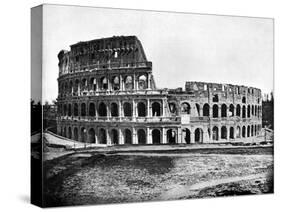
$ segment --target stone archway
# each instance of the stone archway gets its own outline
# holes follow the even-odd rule
[[[194,135],[195,137],[194,141],[196,142],[194,143],[203,143],[203,130],[201,128],[197,128],[195,131]]]
[[[138,144],[146,144],[146,133],[144,129],[139,129],[137,132],[138,140]]]
[[[161,133],[159,129],[153,129],[152,132],[152,143],[155,144],[160,144],[161,142]]]

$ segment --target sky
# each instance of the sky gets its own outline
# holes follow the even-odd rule
[[[84,41],[114,36],[129,35],[136,35],[142,44],[148,60],[153,62],[153,73],[157,88],[171,88],[184,87],[186,81],[199,81],[250,86],[260,88],[264,94],[273,91],[273,19],[265,18],[256,18],[180,13],[111,9],[84,7],[49,5],[45,5],[43,15],[43,102],[55,100],[58,94],[57,80],[59,71],[57,53],[63,49],[69,50],[71,45],[80,41]]]

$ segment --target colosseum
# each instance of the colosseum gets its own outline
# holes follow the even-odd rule
[[[136,36],[114,36],[110,37],[77,43],[70,46],[70,51],[61,50],[58,55],[59,62],[58,93],[57,103],[58,107],[57,132],[64,137],[81,142],[110,145],[165,144],[221,143],[249,141],[254,141],[261,132],[262,117],[261,90],[256,88],[237,85],[187,81],[184,88],[169,89],[165,88],[160,89],[156,85],[155,79],[152,73],[152,62],[148,61],[141,43]]]

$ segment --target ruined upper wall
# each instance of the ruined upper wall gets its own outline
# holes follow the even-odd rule
[[[224,84],[215,83],[197,82],[192,82],[188,81],[190,82],[186,82],[185,87],[186,93],[193,94],[194,96],[198,96],[202,98],[206,97],[213,98],[214,95],[219,95],[217,96],[221,99],[226,99],[224,100],[231,98],[241,99],[242,102],[243,97],[246,97],[247,101],[251,102],[256,101],[257,101],[260,105],[262,96],[261,95],[261,90],[257,88],[244,86],[240,85]]]
[[[59,62],[60,74],[70,72],[74,72],[73,69],[89,65],[114,64],[125,64],[145,62],[147,61],[146,56],[142,47],[141,43],[136,36],[113,36],[113,37],[91,40],[92,41],[79,42],[70,46],[71,50],[69,51],[63,50],[59,52],[58,56]]]

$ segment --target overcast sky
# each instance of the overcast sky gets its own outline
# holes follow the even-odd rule
[[[153,74],[158,88],[169,88],[184,87],[185,81],[200,81],[236,84],[257,87],[261,89],[264,94],[273,90],[273,19],[208,15],[143,11],[66,6],[45,5],[43,16],[43,86],[43,100],[51,101],[57,98],[58,59],[57,54],[62,49],[69,50],[69,46],[80,41],[84,41],[106,37],[125,35],[136,35],[142,44],[148,60],[153,62]]]

